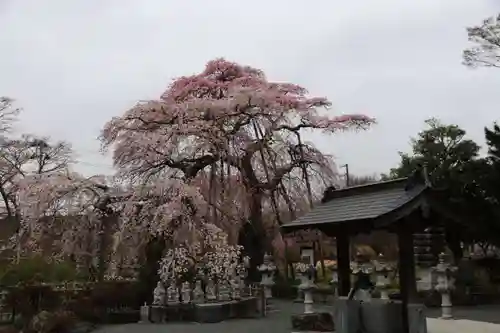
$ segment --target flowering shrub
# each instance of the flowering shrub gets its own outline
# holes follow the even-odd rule
[[[203,257],[203,266],[202,268],[207,277],[217,281],[228,281],[236,274],[240,274],[244,269],[243,265],[240,261],[242,247],[240,246],[224,245],[226,246],[219,246],[215,249],[206,253]]]
[[[193,280],[195,272],[195,262],[193,256],[187,248],[176,248],[172,249],[169,249],[161,260],[160,262],[159,275],[161,280],[165,282],[170,281],[175,281],[178,283],[180,283]]]
[[[175,281],[179,283],[186,281],[193,281],[197,276],[212,279],[215,281],[228,281],[236,274],[242,274],[245,269],[243,262],[240,262],[241,252],[242,247],[230,245],[226,245],[218,246],[207,252],[198,254],[192,254],[185,248],[179,248],[169,249],[161,260],[160,265],[159,274],[162,281]]]

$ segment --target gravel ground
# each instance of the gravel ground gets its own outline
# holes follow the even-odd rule
[[[301,313],[303,310],[303,305],[290,302],[279,301],[275,301],[274,306],[277,311],[270,313],[266,318],[254,319],[247,319],[231,320],[224,322],[213,324],[183,323],[151,324],[135,324],[104,326],[94,332],[103,333],[202,333],[264,333],[268,332],[273,333],[292,333],[290,316],[295,313]],[[454,309],[454,313],[457,319],[470,320],[491,323],[500,324],[500,306],[477,306],[479,307],[461,308]],[[439,317],[439,309],[430,309],[428,312],[428,317],[433,318]],[[333,308],[319,305],[317,309],[331,310]]]
[[[238,319],[212,324],[184,323],[148,324],[138,324],[116,325],[102,327],[94,332],[103,333],[134,333],[138,332],[143,333],[201,333],[263,333],[267,332],[272,333],[288,333],[292,332],[290,316],[294,313],[299,313],[303,312],[303,305],[290,302],[277,301],[273,303],[276,311],[270,312],[266,318],[252,319]],[[328,309],[328,307],[322,306],[317,308]]]

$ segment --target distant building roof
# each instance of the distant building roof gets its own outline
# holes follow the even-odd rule
[[[346,188],[337,190],[333,189],[325,191],[324,203],[319,205],[303,216],[296,220],[283,225],[282,229],[299,229],[327,224],[337,224],[358,221],[375,220],[395,211],[410,203],[415,201],[429,186],[423,182],[414,182],[412,178],[402,178],[399,179]]]

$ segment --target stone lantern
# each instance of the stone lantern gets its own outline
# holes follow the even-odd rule
[[[308,279],[308,273],[311,263],[310,264],[310,259],[307,257],[303,256],[300,261],[294,264],[294,269],[300,282],[299,285],[306,283]],[[297,290],[297,297],[294,301],[294,303],[303,303],[304,301],[304,295],[303,291],[299,288]]]
[[[314,313],[313,308],[313,302],[314,304],[313,295],[313,291],[318,288],[314,282],[314,279],[316,271],[314,266],[310,265],[306,271],[302,273],[303,278],[301,279],[302,283],[297,287],[303,292],[304,298],[304,313],[307,314]]]
[[[272,296],[272,287],[275,283],[274,282],[274,275],[277,268],[272,261],[272,255],[265,253],[263,263],[257,268],[261,274],[261,285],[264,289],[264,295],[266,302],[267,306]]]
[[[332,278],[329,282],[329,283],[332,287],[334,289],[335,297],[339,296],[338,295],[338,285],[339,281],[338,274],[338,267],[337,263],[333,264],[330,268],[332,272]]]
[[[458,268],[454,266],[447,262],[445,253],[441,253],[439,256],[439,260],[438,264],[434,267],[432,271],[436,274],[437,278],[437,284],[435,288],[441,295],[442,319],[453,319],[452,310],[451,293],[455,288],[454,284],[455,280],[453,276]]]
[[[378,259],[374,262],[375,274],[376,278],[375,287],[380,293],[380,299],[385,300],[389,300],[388,290],[390,286],[391,281],[389,275],[393,271],[393,267],[387,262],[382,254],[379,254]]]
[[[358,254],[355,261],[351,263],[351,273],[355,278],[354,286],[355,292],[354,296],[356,300],[365,301],[371,300],[371,289],[373,288],[373,284],[371,280],[371,276],[374,271],[374,267],[372,263],[366,258],[362,255]]]
[[[140,307],[140,319],[139,323],[148,323],[150,322],[149,317],[150,319],[150,306],[148,306],[145,302],[144,305]]]

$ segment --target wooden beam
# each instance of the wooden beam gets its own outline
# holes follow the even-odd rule
[[[408,304],[418,303],[418,298],[416,284],[416,280],[413,241],[413,229],[411,224],[412,220],[408,218],[403,220],[398,230],[399,264],[399,275],[400,291],[402,303],[403,328],[405,333],[409,332]]]
[[[350,268],[350,236],[346,229],[342,228],[337,232],[336,237],[337,260],[338,274],[338,280],[339,284],[338,286],[339,296],[348,296],[351,287],[350,284],[350,279],[351,275]]]

